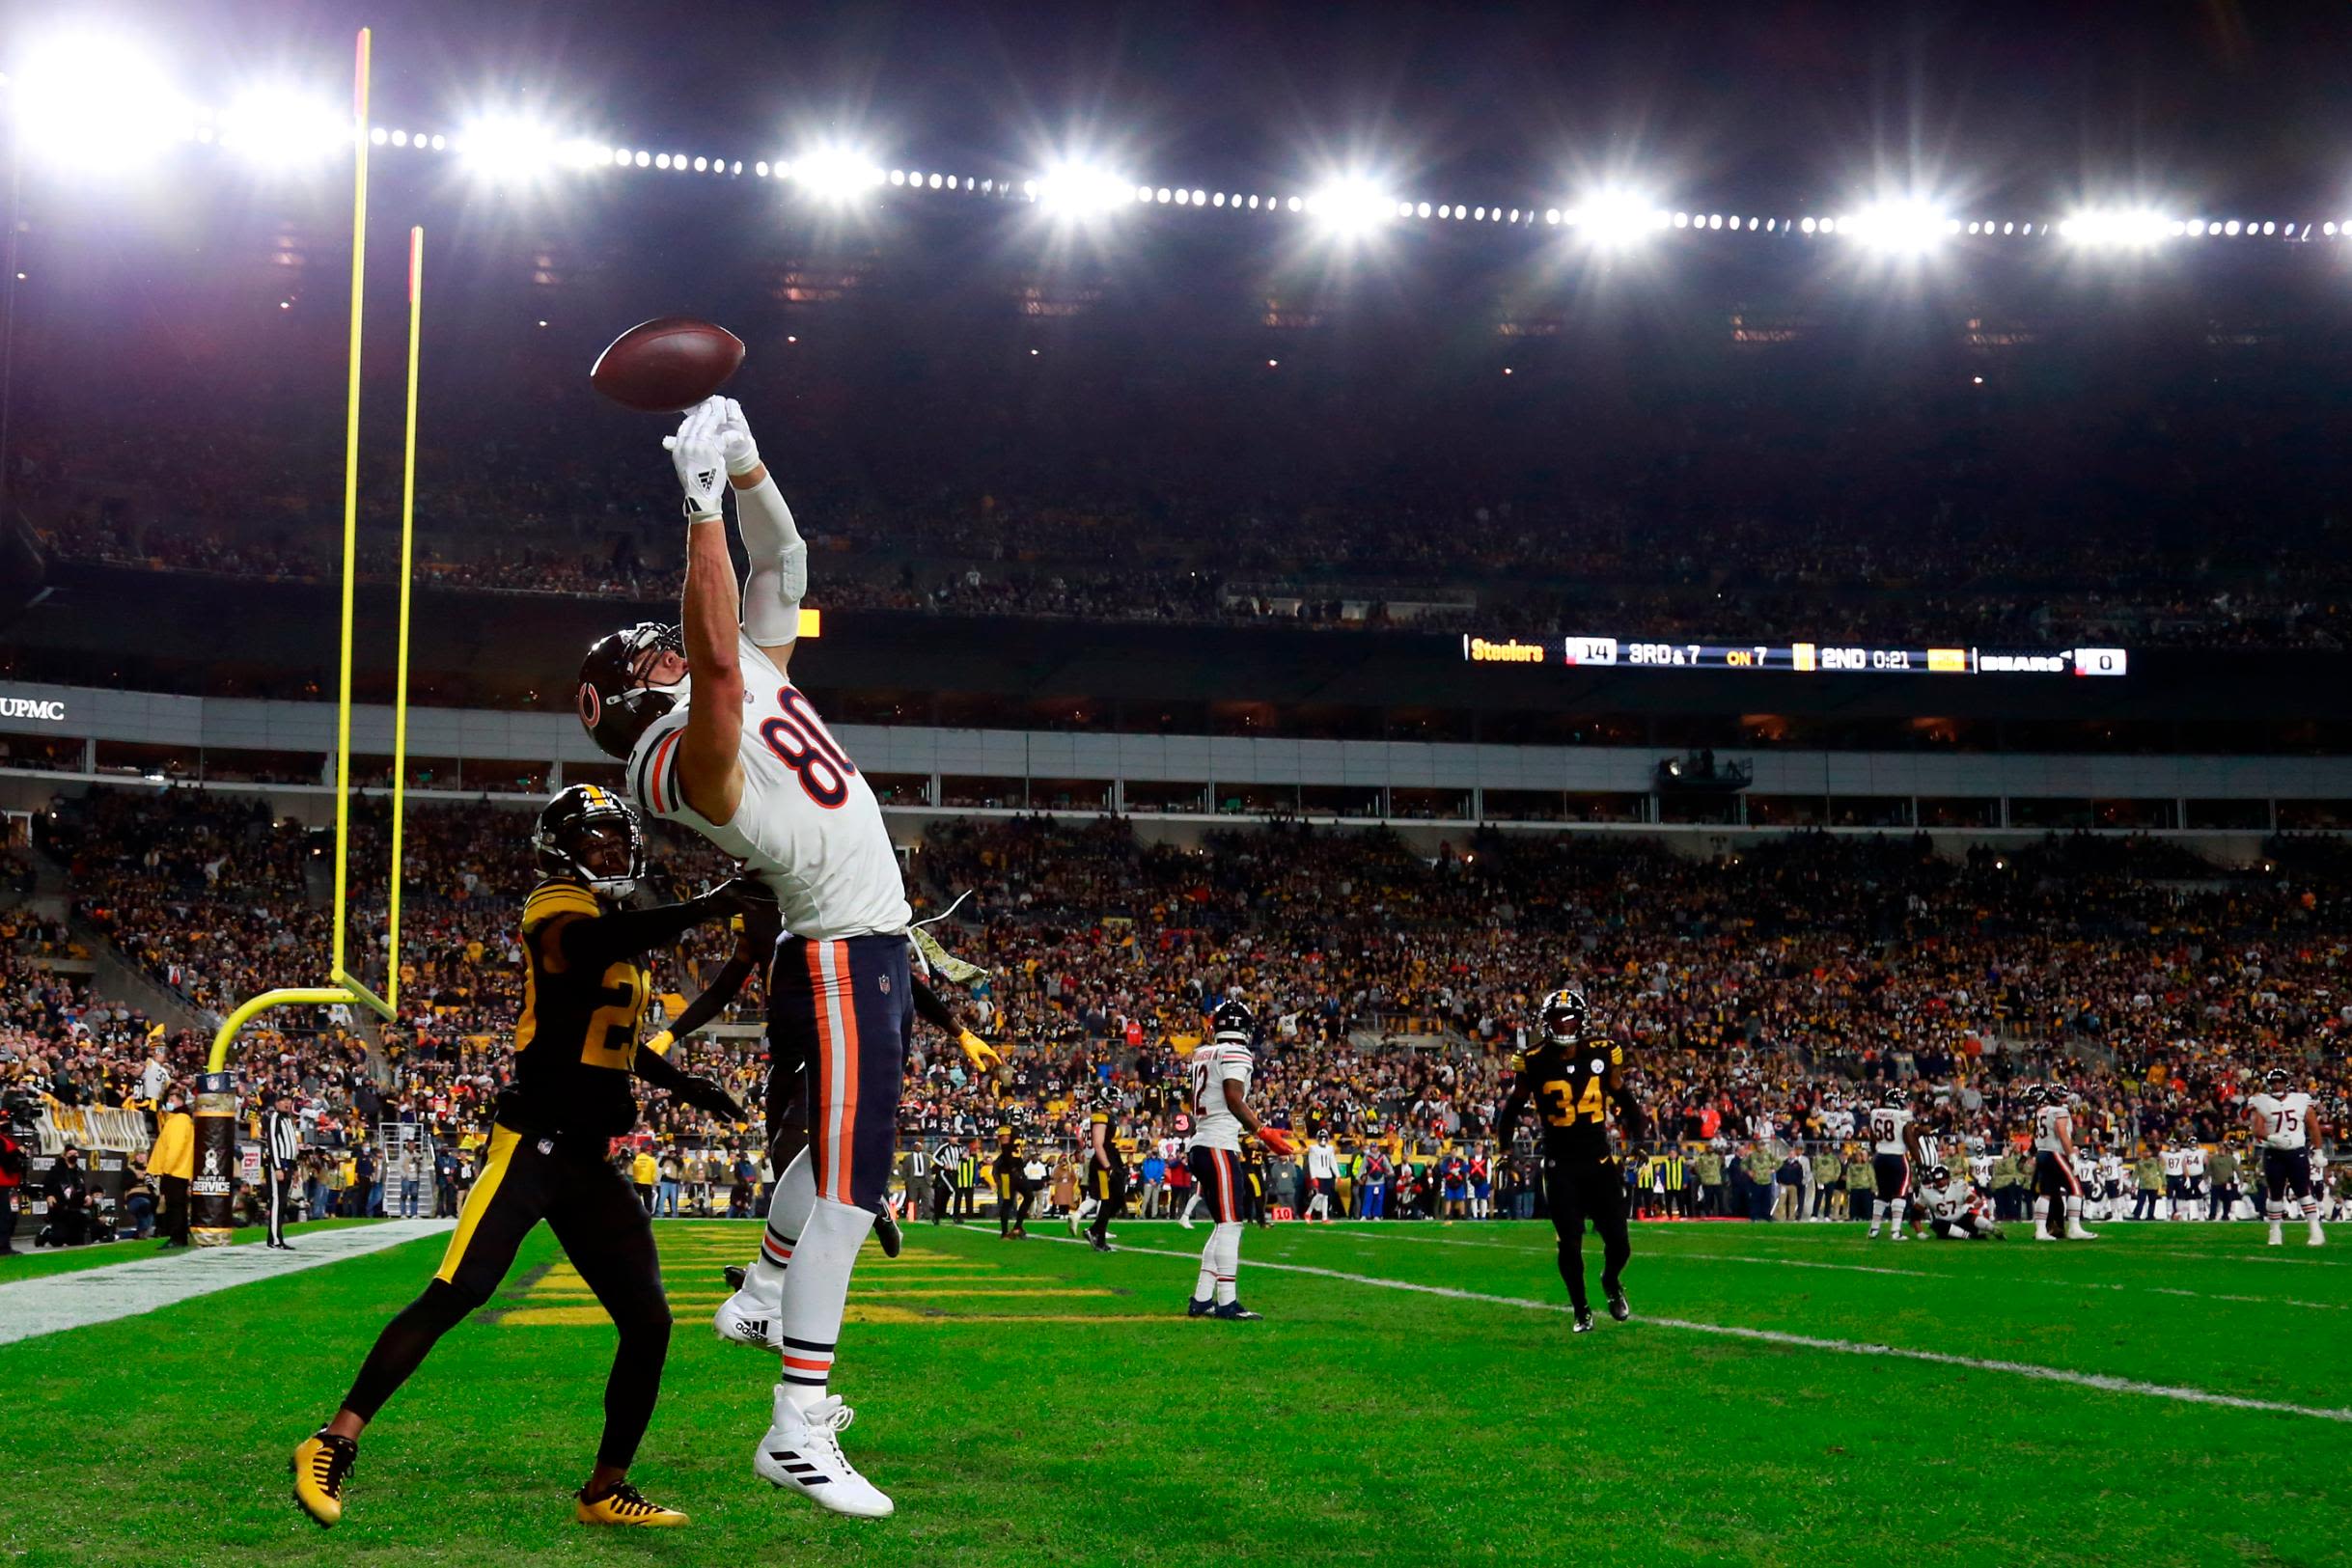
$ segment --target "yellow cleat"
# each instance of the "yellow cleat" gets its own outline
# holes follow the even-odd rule
[[[682,1512],[650,1502],[631,1485],[623,1480],[592,1501],[581,1492],[576,1509],[576,1519],[583,1524],[630,1527],[677,1527],[688,1524],[688,1516]]]
[[[342,1491],[356,1460],[356,1442],[320,1430],[296,1447],[291,1462],[295,1501],[320,1527],[330,1527],[341,1520],[343,1513]]]

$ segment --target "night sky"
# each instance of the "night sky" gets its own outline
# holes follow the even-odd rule
[[[1819,209],[1885,179],[1923,184],[1947,199],[2049,211],[2078,200],[2134,196],[2180,211],[2210,202],[2258,203],[2308,217],[2339,211],[2352,193],[2344,169],[2352,112],[2352,5],[2170,0],[1892,5],[1723,0],[1526,6],[1321,4],[782,4],[741,0],[616,7],[567,0],[177,0],[172,5],[10,7],[11,41],[65,15],[112,17],[153,38],[193,90],[293,70],[340,87],[355,24],[376,27],[378,120],[456,126],[475,105],[524,103],[588,136],[757,158],[830,134],[868,141],[887,163],[1035,167],[1055,148],[1101,148],[1140,176],[1233,189],[1294,184],[1348,162],[1393,172],[1395,188],[1440,198],[1486,179],[1567,190],[1597,176],[1640,179],[1670,201]]]

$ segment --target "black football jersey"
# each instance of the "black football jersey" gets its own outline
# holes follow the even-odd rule
[[[1529,1098],[1542,1121],[1547,1151],[1603,1158],[1609,1155],[1608,1115],[1611,1103],[1623,1093],[1624,1056],[1619,1046],[1604,1037],[1570,1046],[1546,1040],[1513,1060],[1528,1088]]]
[[[514,1035],[514,1080],[498,1096],[498,1118],[520,1131],[610,1138],[627,1132],[638,1118],[632,1078],[640,1023],[650,989],[649,974],[633,959],[619,959],[593,973],[567,965],[555,935],[560,922],[601,919],[604,907],[584,886],[557,879],[541,884],[526,900],[522,922],[526,958],[525,994]]]

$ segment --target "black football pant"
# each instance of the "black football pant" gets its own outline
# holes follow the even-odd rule
[[[190,1178],[165,1174],[157,1179],[163,1200],[159,1228],[168,1243],[183,1247],[189,1245],[190,1208]]]
[[[265,1166],[263,1173],[263,1185],[266,1191],[267,1218],[267,1244],[274,1246],[283,1244],[286,1213],[291,1202],[293,1187],[292,1171]]]
[[[619,1339],[604,1396],[605,1424],[597,1463],[625,1469],[633,1458],[655,1404],[671,1329],[650,1221],[630,1184],[602,1158],[605,1139],[561,1141],[495,1125],[481,1176],[471,1191],[442,1263],[424,1292],[385,1327],[346,1398],[345,1408],[369,1420],[415,1371],[443,1334],[489,1299],[511,1267],[522,1241],[542,1218],[616,1326]]]
[[[1090,1227],[1090,1234],[1098,1239],[1106,1238],[1108,1226],[1112,1220],[1123,1213],[1126,1199],[1126,1181],[1124,1172],[1096,1167],[1092,1172],[1093,1194],[1099,1205]]]
[[[1612,1156],[1547,1156],[1544,1173],[1546,1200],[1558,1239],[1558,1266],[1573,1307],[1582,1310],[1588,1306],[1583,1256],[1583,1235],[1588,1219],[1603,1241],[1602,1286],[1605,1294],[1614,1295],[1630,1255],[1626,1193],[1619,1162]]]
[[[932,1204],[930,1220],[935,1226],[948,1217],[955,1198],[955,1191],[950,1181],[944,1176],[934,1175],[932,1182]]]

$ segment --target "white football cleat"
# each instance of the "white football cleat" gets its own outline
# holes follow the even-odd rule
[[[2054,1242],[2061,1239],[2050,1232],[2045,1224],[2036,1223],[2034,1229],[2034,1239],[2038,1242]]]
[[[788,1405],[781,1386],[776,1392],[772,1423],[755,1453],[755,1472],[777,1488],[794,1490],[829,1511],[861,1518],[886,1518],[894,1512],[893,1500],[865,1479],[844,1456],[836,1435],[853,1422],[855,1413],[836,1395],[830,1395],[804,1411]]]
[[[2274,1224],[2269,1227],[2266,1245],[2275,1247],[2283,1245],[2283,1231],[2281,1226]]]
[[[2067,1240],[2083,1240],[2097,1239],[2097,1233],[2085,1228],[2079,1220],[2069,1220],[2066,1235]]]
[[[2314,1219],[2310,1222],[2309,1235],[2307,1245],[2312,1247],[2325,1246],[2325,1233],[2319,1221]]]
[[[1180,1213],[1177,1217],[1177,1223],[1181,1228],[1188,1231],[1195,1227],[1195,1223],[1186,1215]]]
[[[781,1353],[783,1347],[780,1327],[780,1307],[761,1302],[747,1290],[739,1290],[717,1308],[713,1318],[714,1330],[720,1338]]]

